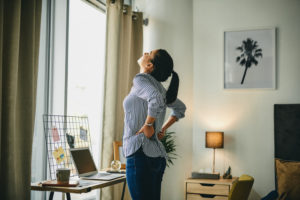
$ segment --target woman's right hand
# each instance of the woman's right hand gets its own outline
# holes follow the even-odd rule
[[[154,132],[154,128],[153,126],[149,126],[145,125],[136,133],[137,135],[141,133],[144,133],[145,136],[150,139],[153,135],[155,131]]]

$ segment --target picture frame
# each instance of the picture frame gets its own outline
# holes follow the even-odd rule
[[[114,154],[114,160],[119,160],[121,163],[121,169],[126,169],[126,158],[124,156],[122,146],[122,142],[120,141],[115,141],[113,142]]]
[[[268,28],[251,29],[237,30],[228,30],[224,31],[224,89],[276,89],[276,28],[272,27]]]

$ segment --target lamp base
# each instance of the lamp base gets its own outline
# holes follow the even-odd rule
[[[220,179],[220,173],[206,173],[192,172],[192,174],[191,178],[196,179]]]

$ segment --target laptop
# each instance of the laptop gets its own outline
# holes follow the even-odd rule
[[[74,164],[78,173],[78,176],[83,179],[96,180],[112,180],[124,176],[124,174],[113,174],[105,172],[98,172],[90,151],[89,148],[71,148],[70,151],[73,161]]]

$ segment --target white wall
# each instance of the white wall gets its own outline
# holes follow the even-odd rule
[[[144,17],[149,17],[149,25],[144,28],[144,49],[149,50],[157,48],[166,48],[174,58],[176,71],[178,71],[181,79],[179,96],[187,105],[187,116],[173,127],[177,134],[178,153],[181,157],[175,161],[175,165],[167,169],[164,178],[162,188],[162,199],[183,199],[183,180],[190,175],[191,171],[203,168],[211,168],[213,150],[205,148],[204,136],[206,130],[219,130],[225,132],[225,149],[216,149],[216,168],[222,174],[230,164],[234,176],[245,174],[252,175],[255,179],[254,186],[249,199],[259,199],[274,189],[274,138],[273,105],[279,103],[300,103],[300,65],[298,60],[300,49],[300,0],[253,0],[249,1],[231,0],[195,0],[191,1],[183,0],[136,0],[135,4],[139,10],[144,12]],[[277,90],[223,90],[223,36],[224,30],[232,29],[257,28],[263,27],[277,27]]]
[[[205,130],[219,130],[225,132],[225,149],[216,149],[216,168],[222,173],[230,164],[234,177],[243,174],[250,174],[255,178],[254,187],[249,199],[258,199],[274,189],[274,138],[273,105],[279,103],[300,103],[300,97],[300,66],[299,62],[300,42],[300,1],[296,0],[253,0],[249,1],[231,0],[222,1],[216,0],[193,0],[194,56],[194,103],[193,156],[193,169],[212,167],[212,149],[204,149]],[[258,27],[277,27],[277,90],[223,90],[223,31],[230,29],[257,28]]]
[[[175,70],[179,74],[180,80],[180,87],[178,97],[186,104],[187,108],[186,117],[173,125],[169,130],[177,132],[176,133],[177,154],[179,155],[174,165],[167,169],[163,178],[162,189],[162,199],[167,200],[179,200],[183,199],[183,180],[190,175],[192,163],[192,135],[193,91],[193,69],[192,26],[192,0],[136,0],[135,3],[139,10],[144,12],[144,18],[149,18],[149,25],[144,27],[144,47],[145,51],[160,48],[166,49],[171,55],[173,57]]]

